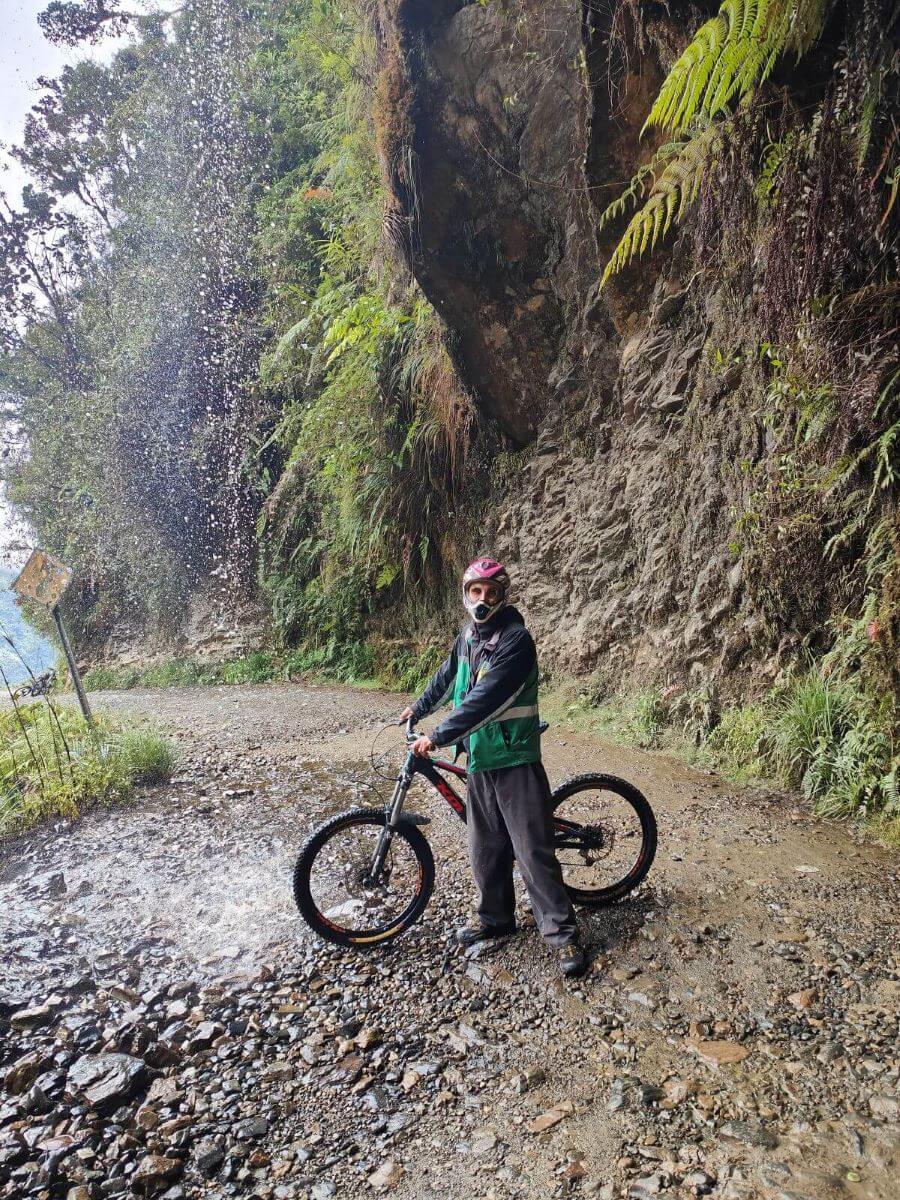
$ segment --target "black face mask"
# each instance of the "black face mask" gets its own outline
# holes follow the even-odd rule
[[[479,602],[470,610],[475,621],[482,622],[488,619],[492,612],[492,607],[484,602]]]

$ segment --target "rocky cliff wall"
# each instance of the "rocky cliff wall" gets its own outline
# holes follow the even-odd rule
[[[843,599],[840,582],[808,581],[806,604],[786,600],[778,630],[747,587],[740,525],[751,499],[754,469],[772,449],[772,437],[753,394],[753,373],[731,349],[746,340],[749,305],[720,289],[715,263],[697,272],[679,244],[630,268],[599,293],[598,282],[615,241],[598,241],[598,216],[655,148],[638,137],[661,77],[706,8],[688,3],[599,5],[568,0],[524,0],[507,4],[381,0],[381,151],[393,222],[404,221],[403,241],[414,274],[443,318],[459,374],[512,446],[513,479],[498,510],[490,541],[511,564],[520,598],[551,666],[579,673],[598,672],[610,679],[733,679],[745,692],[749,675],[762,684]],[[806,568],[786,543],[781,568],[788,579]]]

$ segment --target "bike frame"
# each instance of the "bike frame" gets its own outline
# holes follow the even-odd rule
[[[372,886],[378,881],[389,851],[391,842],[401,820],[406,797],[416,775],[421,774],[426,778],[462,821],[467,820],[465,803],[439,772],[445,770],[465,781],[468,773],[465,768],[443,760],[434,760],[415,754],[410,750],[406,756],[397,778],[391,798],[386,808],[387,819],[374,853],[367,881]],[[413,723],[411,718],[407,724],[406,738],[408,742],[414,741]]]
[[[440,772],[447,772],[464,781],[469,777],[467,769],[447,760],[430,758],[415,754],[410,750],[407,754],[396,781],[393,793],[387,807],[387,819],[374,853],[367,882],[372,886],[377,882],[384,866],[393,836],[401,821],[406,797],[416,775],[423,775],[459,818],[466,823],[466,804]],[[589,831],[583,826],[554,817],[556,848],[586,845],[588,839],[592,846],[599,848],[603,840],[601,830]],[[407,724],[406,738],[408,742],[414,741],[413,722],[411,718]]]

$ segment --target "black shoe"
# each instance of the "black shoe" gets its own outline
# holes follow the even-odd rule
[[[468,947],[485,940],[500,939],[510,936],[516,932],[515,921],[508,924],[499,926],[485,926],[478,923],[463,927],[456,931],[456,940],[464,946]]]
[[[572,978],[582,976],[587,968],[588,963],[587,956],[582,946],[576,939],[558,948],[558,959],[561,972],[564,976]]]

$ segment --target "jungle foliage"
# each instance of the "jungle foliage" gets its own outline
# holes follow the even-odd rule
[[[372,108],[375,51],[366,4],[305,0],[190,0],[169,16],[135,18],[116,5],[52,4],[43,21],[50,36],[69,45],[128,30],[129,40],[108,65],[86,60],[47,81],[15,154],[32,179],[18,208],[5,200],[0,211],[2,287],[0,388],[9,393],[28,451],[8,470],[11,496],[49,547],[75,567],[81,588],[72,613],[78,632],[102,635],[124,618],[139,628],[179,627],[194,591],[212,579],[247,592],[262,584],[283,643],[305,646],[312,661],[355,677],[372,669],[366,622],[415,585],[433,598],[457,560],[458,507],[475,427],[474,407],[455,379],[437,318],[405,270],[386,253]]]
[[[163,15],[137,17],[116,0],[52,0],[41,21],[49,37],[67,46],[127,34],[110,62],[83,62],[46,81],[15,153],[32,180],[20,203],[0,202],[0,393],[26,451],[5,468],[11,494],[47,547],[74,565],[79,583],[71,615],[79,635],[102,637],[115,626],[180,627],[193,594],[211,583],[266,596],[280,645],[233,664],[164,663],[139,678],[144,684],[257,681],[309,671],[416,687],[434,666],[450,616],[441,606],[483,526],[480,512],[505,456],[456,375],[441,322],[408,272],[408,247],[389,207],[379,155],[410,114],[396,111],[369,0],[190,0]],[[897,349],[898,17],[890,0],[728,0],[673,52],[670,38],[655,45],[666,76],[646,121],[646,161],[599,222],[629,221],[602,279],[605,284],[681,226],[670,276],[700,277],[724,317],[716,328],[727,364],[739,363],[748,417],[759,421],[765,449],[749,467],[746,511],[735,514],[734,547],[768,640],[804,665],[758,705],[734,710],[699,692],[670,703],[654,690],[632,699],[619,723],[640,744],[655,745],[672,726],[709,741],[709,752],[799,784],[828,811],[892,811],[896,797],[900,663],[900,362]],[[618,0],[615,9],[641,20],[641,0]],[[93,685],[123,681],[98,669]]]
[[[639,170],[624,193],[600,217],[600,231],[634,205],[638,206],[602,274],[601,287],[636,258],[652,251],[697,199],[704,176],[712,178],[734,142],[747,137],[747,126],[762,121],[773,134],[756,155],[762,225],[766,224],[768,207],[779,202],[775,180],[789,144],[793,150],[803,146],[809,158],[818,158],[835,114],[835,99],[841,95],[840,135],[860,193],[877,189],[882,210],[872,236],[883,243],[881,235],[895,203],[900,176],[896,121],[899,74],[897,43],[898,12],[889,0],[864,0],[859,5],[832,0],[724,0],[717,15],[702,25],[669,69],[641,132],[659,131],[669,138]],[[768,84],[780,60],[789,57],[796,63],[819,44],[830,18],[834,26],[832,43],[809,70],[806,90],[819,101],[797,106],[798,90]]]
[[[366,636],[371,617],[388,608],[394,629],[421,625],[423,606],[435,603],[461,560],[463,485],[478,469],[472,453],[477,424],[474,407],[455,377],[437,317],[384,239],[382,196],[372,113],[376,51],[364,5],[288,4],[281,17],[280,35],[262,74],[285,95],[302,98],[289,108],[270,95],[281,120],[275,153],[286,165],[259,206],[258,252],[268,271],[264,316],[268,341],[261,360],[260,387],[278,417],[257,451],[265,497],[258,523],[260,577],[284,641],[304,647],[307,665],[356,679],[373,671],[375,651]],[[305,147],[300,159],[278,150],[291,142]],[[421,608],[411,607],[410,594],[419,595]]]
[[[604,281],[654,246],[682,217],[686,220],[676,252],[683,269],[714,283],[723,301],[715,334],[729,346],[722,365],[737,372],[745,408],[765,436],[765,452],[746,466],[749,486],[745,511],[736,514],[734,551],[741,560],[747,587],[772,644],[790,650],[796,669],[760,707],[715,710],[704,732],[723,721],[711,744],[733,748],[764,712],[766,730],[746,743],[746,762],[803,788],[825,812],[896,812],[900,732],[900,357],[897,334],[900,152],[896,114],[900,97],[900,30],[896,5],[869,0],[857,5],[815,0],[727,0],[672,64],[644,127],[667,138],[601,220],[605,223],[638,206],[606,270]]]
[[[0,203],[0,388],[10,396],[29,450],[9,467],[10,496],[37,529],[44,544],[76,567],[80,587],[72,614],[79,628],[101,634],[123,616],[161,626],[178,623],[192,589],[211,572],[246,577],[251,560],[252,495],[242,472],[242,430],[252,420],[251,395],[244,385],[258,358],[258,277],[248,254],[255,196],[262,186],[265,142],[248,104],[248,61],[258,39],[252,10],[197,0],[171,16],[139,20],[132,39],[107,64],[85,59],[44,84],[42,96],[27,118],[23,141],[13,152],[30,177],[19,206],[6,197]],[[55,6],[70,18],[77,5]]]

